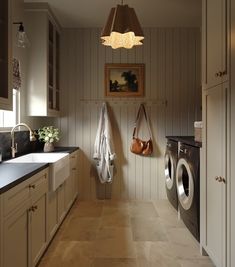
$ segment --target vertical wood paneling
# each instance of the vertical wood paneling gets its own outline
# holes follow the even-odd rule
[[[77,145],[81,148],[79,163],[79,198],[84,199],[106,198],[125,199],[154,199],[165,198],[164,162],[165,140],[165,135],[193,134],[193,121],[200,118],[200,57],[200,50],[199,29],[144,28],[145,38],[144,46],[134,48],[130,50],[121,49],[113,50],[100,44],[99,35],[100,29],[93,29],[82,29],[64,30],[62,36],[62,72],[61,76],[62,98],[61,105],[62,115],[58,122],[63,134],[61,144],[66,145]],[[113,183],[109,185],[102,185],[98,182],[92,158],[93,154],[93,148],[102,100],[104,96],[104,63],[145,63],[145,95],[142,99],[138,98],[108,98],[116,154],[117,158],[115,162],[116,172]],[[151,121],[154,139],[154,156],[145,158],[132,154],[129,149],[132,136],[134,122],[137,110],[141,100],[145,102]],[[143,128],[139,134],[144,138],[148,136],[147,129]],[[168,105],[162,105],[163,101],[167,101]]]

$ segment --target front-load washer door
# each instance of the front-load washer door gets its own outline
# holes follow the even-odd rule
[[[166,187],[170,190],[172,189],[174,182],[175,169],[173,157],[172,157],[171,153],[167,152],[166,151],[165,158],[165,175]]]
[[[183,158],[180,158],[178,162],[176,172],[176,180],[177,188],[178,198],[182,207],[186,210],[190,209],[191,206],[193,201],[194,195],[194,186],[193,175],[190,167],[187,161]]]

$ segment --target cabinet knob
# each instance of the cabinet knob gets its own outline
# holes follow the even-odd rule
[[[223,76],[223,72],[222,71],[220,71],[214,74],[216,75],[214,76],[218,77],[222,77]]]
[[[72,170],[76,170],[76,168],[72,168]]]
[[[227,71],[220,71],[216,73],[215,74],[216,77],[221,77],[227,74]]]
[[[31,207],[32,211],[35,212],[33,211],[37,210],[38,206],[36,205],[35,205]]]
[[[216,176],[215,179],[216,181],[226,183],[226,182],[225,178],[224,178],[220,176]]]
[[[226,69],[225,71],[222,72],[222,75],[226,75],[227,73]]]
[[[31,188],[34,189],[35,189],[36,186],[33,184],[34,185],[29,185],[30,190]]]

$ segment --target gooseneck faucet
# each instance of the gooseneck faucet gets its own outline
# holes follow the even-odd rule
[[[26,127],[29,130],[30,134],[30,141],[36,141],[35,133],[32,130],[26,123],[20,123],[16,125],[12,128],[11,133],[12,144],[11,146],[12,158],[14,158],[16,153],[17,153],[17,143],[15,143],[14,132],[17,127],[22,126]]]

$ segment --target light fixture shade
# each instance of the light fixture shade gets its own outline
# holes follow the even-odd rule
[[[102,31],[101,36],[102,41],[103,45],[110,46],[114,49],[123,47],[129,49],[134,46],[143,44],[144,35],[141,27],[135,12],[133,8],[131,8],[127,5],[117,5],[117,7],[111,9],[108,19],[105,26]]]
[[[24,48],[29,47],[30,45],[29,39],[28,38],[26,34],[24,29],[23,22],[14,22],[13,24],[19,25],[18,30],[16,36],[16,43],[17,47]]]
[[[27,36],[25,32],[18,31],[17,34],[16,41],[17,39],[17,46],[21,48],[26,48],[30,46],[30,44]]]

